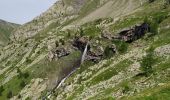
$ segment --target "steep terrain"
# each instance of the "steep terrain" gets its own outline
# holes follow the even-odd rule
[[[18,24],[11,23],[1,20],[0,21],[0,37],[1,35],[0,40],[0,45],[2,45],[7,44],[7,43],[9,40],[9,38],[13,30],[19,26]]]
[[[168,1],[162,0],[156,0],[152,2],[149,0],[59,0],[48,10],[30,22],[16,29],[14,33],[9,36],[11,40],[6,46],[1,49],[0,56],[0,99],[4,100],[9,99],[17,100],[20,99],[33,99],[76,100],[106,100],[123,99],[134,100],[138,99],[145,100],[149,99],[160,100],[160,99],[169,100],[170,90],[169,78],[170,74],[170,37],[170,29],[169,25],[170,21],[170,9]]]

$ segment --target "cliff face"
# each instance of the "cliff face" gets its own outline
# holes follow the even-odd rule
[[[5,100],[10,98],[15,100],[22,99],[40,99],[45,98],[61,100],[80,100],[84,99],[97,100],[128,99],[133,100],[141,98],[143,99],[152,98],[168,100],[169,96],[170,80],[169,75],[169,68],[170,42],[169,33],[170,29],[169,25],[170,21],[170,7],[167,3],[162,2],[166,0],[157,0],[150,2],[147,0],[59,0],[45,12],[28,23],[17,28],[13,32],[10,36],[11,41],[0,49],[0,85],[2,86],[0,89],[0,99]],[[84,60],[83,64],[81,64],[81,58],[85,48],[87,49],[83,56]]]

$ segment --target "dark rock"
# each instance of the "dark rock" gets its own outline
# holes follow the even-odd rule
[[[104,52],[103,48],[100,46],[98,46],[96,50],[89,50],[87,53],[86,60],[95,62],[99,62],[101,59],[102,61],[102,59]]]
[[[149,31],[150,28],[148,24],[144,23],[138,26],[136,26],[133,28],[126,30],[120,32],[118,37],[115,39],[120,39],[125,41],[126,42],[130,43],[140,38],[145,35],[145,33]]]
[[[70,53],[70,51],[69,51],[64,48],[58,48],[55,52],[55,56],[57,56],[57,58],[62,58],[60,57],[68,56]]]
[[[65,48],[61,47],[63,48],[58,48],[55,50],[49,52],[48,55],[48,59],[51,61],[57,58],[57,59],[65,56],[68,56],[71,52]]]
[[[88,42],[88,37],[76,37],[73,43],[73,46],[78,48],[81,52],[83,52]],[[90,44],[88,47],[88,51],[90,48]]]

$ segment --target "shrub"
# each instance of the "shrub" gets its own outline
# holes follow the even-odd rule
[[[27,57],[26,59],[26,63],[31,63],[33,61]]]
[[[157,23],[159,24],[168,17],[168,13],[166,12],[160,12],[153,15],[153,20]]]
[[[128,43],[127,43],[123,41],[117,40],[113,40],[113,42],[116,46],[116,48],[120,54],[124,54],[123,53],[127,52],[128,48]]]
[[[23,76],[25,79],[29,77],[29,73],[27,72],[23,74]]]
[[[121,85],[122,89],[123,88],[122,92],[125,93],[126,93],[131,90],[130,89],[129,82],[128,81],[124,81]]]
[[[7,94],[7,98],[11,98],[13,95],[12,91],[9,91]]]
[[[152,35],[154,35],[158,34],[158,23],[153,22],[151,23],[150,24],[150,31],[148,31],[152,33]]]
[[[153,66],[155,62],[154,55],[152,48],[150,48],[149,51],[148,51],[146,56],[142,58],[141,63],[140,63],[142,71],[144,72],[145,76],[149,76],[153,71],[152,66]]]
[[[59,42],[57,41],[55,41],[55,44],[57,48],[59,46]]]
[[[111,47],[107,46],[104,51],[104,54],[105,58],[111,58],[112,57],[114,53],[110,48]]]
[[[153,33],[152,34],[152,35],[156,35],[158,32],[158,23],[154,20],[148,19],[148,17],[145,17],[144,19],[144,23],[147,23],[148,24],[150,28],[149,27],[149,32]]]
[[[23,74],[19,68],[17,68],[18,78],[20,78],[24,75]]]
[[[62,45],[65,45],[65,41],[62,39],[58,40],[60,41]]]
[[[20,88],[24,88],[26,85],[25,81],[22,80],[20,84]]]

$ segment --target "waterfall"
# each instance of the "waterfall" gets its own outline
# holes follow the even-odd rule
[[[59,84],[56,85],[56,87],[54,87],[54,89],[44,97],[41,99],[45,100],[50,99],[51,95],[52,95],[54,90],[60,88],[63,83],[64,83],[66,79],[70,77],[76,70],[76,69],[73,70],[69,73],[71,74],[69,74],[60,81]],[[84,62],[86,54],[87,54],[88,44],[89,43],[87,43],[81,58],[81,64]]]
[[[81,60],[81,64],[84,62],[87,51],[88,47],[88,43],[87,43],[83,53],[82,56]]]

